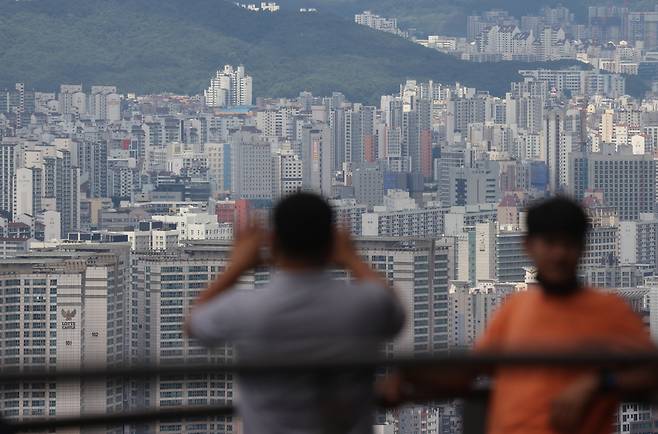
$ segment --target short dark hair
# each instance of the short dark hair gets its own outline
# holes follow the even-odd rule
[[[333,242],[334,236],[333,231],[334,217],[332,208],[327,201],[317,194],[305,192],[298,192],[290,195],[281,200],[276,206],[273,213],[273,228],[275,240],[278,249],[289,258],[316,265],[323,265],[328,261],[333,249]]]
[[[557,196],[552,198],[543,200],[529,207],[527,214],[527,238],[539,236],[558,236],[567,237],[583,245],[585,244],[586,236],[589,226],[588,218],[584,210],[577,202],[570,198],[563,196]]]

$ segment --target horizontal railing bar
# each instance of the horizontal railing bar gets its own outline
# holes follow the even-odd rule
[[[235,409],[229,405],[220,406],[186,407],[176,407],[169,409],[161,409],[157,410],[149,409],[125,412],[64,417],[31,419],[12,423],[8,423],[8,430],[14,433],[79,426],[119,425],[132,424],[188,418],[214,416],[232,416]]]
[[[275,373],[324,370],[367,369],[378,367],[418,368],[427,367],[483,370],[502,366],[517,367],[524,366],[557,368],[572,367],[612,367],[641,365],[658,367],[658,352],[609,353],[580,352],[576,353],[489,353],[386,359],[350,359],[335,361],[270,361],[259,363],[223,363],[198,365],[190,364],[184,365],[136,366],[80,370],[0,369],[0,383],[57,380],[91,380],[103,377],[152,378],[159,376],[176,376],[226,372],[247,373]]]
[[[3,426],[0,422],[0,427],[3,434],[12,434],[49,429],[89,426],[139,424],[152,422],[193,418],[231,416],[235,414],[235,408],[230,405],[222,405],[218,406],[208,406],[176,407],[162,409],[148,409],[126,412],[107,414],[96,414],[77,416],[50,418],[29,419],[10,423]],[[458,393],[454,391],[442,394],[438,390],[439,396],[433,402],[461,399],[483,402],[487,400],[488,389],[473,389]],[[624,402],[633,402],[649,404],[654,404],[658,402],[656,395],[636,393],[623,396]],[[387,406],[380,404],[379,408],[384,410]],[[420,401],[414,404],[422,404]]]

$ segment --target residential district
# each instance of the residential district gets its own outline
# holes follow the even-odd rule
[[[572,59],[609,72],[633,75],[647,78],[654,77],[658,72],[658,5],[654,11],[637,11],[625,6],[589,6],[585,19],[580,20],[565,6],[542,8],[539,14],[516,17],[504,10],[490,10],[478,15],[468,16],[464,36],[444,35],[420,35],[417,31],[400,29],[397,19],[383,17],[368,11],[355,15],[355,23],[411,39],[421,45],[447,53],[462,59],[476,62],[519,61],[527,62]]]
[[[658,92],[639,100],[626,96],[624,76],[596,69],[524,70],[503,98],[455,83],[405,81],[394,94],[382,95],[377,106],[349,100],[341,92],[322,97],[303,91],[295,98],[253,98],[251,77],[244,66],[225,65],[212,76],[204,95],[134,95],[110,86],[63,84],[57,89],[33,91],[21,83],[0,93],[0,358],[2,367],[76,369],[152,364],[210,363],[233,360],[230,346],[209,350],[182,334],[183,318],[197,295],[226,267],[234,233],[254,220],[266,223],[274,202],[289,193],[308,189],[330,198],[339,222],[353,232],[360,254],[393,284],[410,318],[400,336],[384,349],[393,356],[438,354],[469,347],[503,299],[534,281],[534,271],[523,249],[525,205],[535,199],[558,193],[572,195],[586,206],[592,225],[579,273],[585,282],[623,295],[658,337],[658,228],[655,154],[658,149]],[[3,415],[14,419],[227,403],[237,395],[232,374],[192,374],[155,380],[5,384],[0,399]],[[460,433],[459,404],[449,404],[407,407],[378,416],[376,433]],[[129,432],[236,433],[242,429],[239,420],[219,417],[130,427]],[[618,413],[617,430],[625,434],[645,432],[646,423],[657,417],[647,406],[625,404]],[[259,267],[240,281],[243,288],[258,288],[268,281],[269,270]],[[99,431],[126,432],[123,427]],[[336,271],[336,279],[350,278]]]

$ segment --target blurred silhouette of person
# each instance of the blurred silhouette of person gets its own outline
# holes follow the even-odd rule
[[[571,199],[559,196],[539,202],[528,210],[525,250],[536,266],[538,283],[527,290],[510,296],[496,313],[475,346],[477,353],[540,353],[571,352],[587,350],[610,352],[646,352],[655,350],[646,327],[625,301],[616,295],[585,286],[578,280],[577,269],[584,250],[589,223],[584,210]],[[656,383],[655,376],[647,369],[622,370],[569,368],[554,367],[499,367],[490,372],[493,381],[492,394],[488,412],[487,431],[491,434],[549,434],[557,432],[591,434],[609,434],[612,429],[612,419],[617,408],[616,394],[642,390]],[[403,373],[383,383],[381,391],[389,401],[435,396],[441,391],[449,393],[463,391],[471,386],[475,377],[483,372],[440,372],[436,369]]]
[[[331,206],[316,194],[296,193],[281,200],[274,209],[271,235],[256,226],[236,237],[229,266],[199,297],[186,323],[187,333],[208,345],[227,342],[235,346],[239,359],[245,362],[275,363],[280,362],[338,362],[355,358],[375,358],[382,343],[391,338],[402,328],[404,312],[392,288],[359,257],[347,233],[336,227]],[[239,374],[238,412],[243,417],[245,434],[279,434],[371,433],[373,422],[373,373],[371,369],[328,370]],[[272,269],[271,280],[262,288],[251,290],[238,290],[240,275],[263,263],[263,246],[269,246]],[[349,282],[336,280],[330,272],[337,267],[345,269],[355,281]]]

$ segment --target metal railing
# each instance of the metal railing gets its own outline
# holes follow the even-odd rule
[[[456,354],[443,356],[388,359],[363,359],[359,358],[336,361],[269,361],[265,363],[244,363],[162,366],[139,366],[104,369],[70,370],[0,369],[0,384],[48,381],[94,380],[116,378],[146,379],[167,376],[195,375],[214,373],[269,373],[334,372],[346,370],[383,368],[414,369],[428,368],[469,370],[475,372],[486,372],[498,368],[589,369],[619,369],[641,367],[658,369],[658,352],[628,353],[579,352],[566,354],[559,353],[469,354]],[[15,433],[78,426],[142,424],[155,421],[162,421],[209,416],[230,416],[234,414],[233,405],[212,405],[140,410],[107,414],[94,414],[75,416],[32,418],[14,421],[0,420],[0,432]],[[451,390],[452,398],[464,398],[465,404],[464,430],[465,434],[482,432],[487,391],[474,389],[456,396]],[[627,401],[650,403],[658,402],[654,393],[658,391],[648,389],[644,392],[622,398]]]

